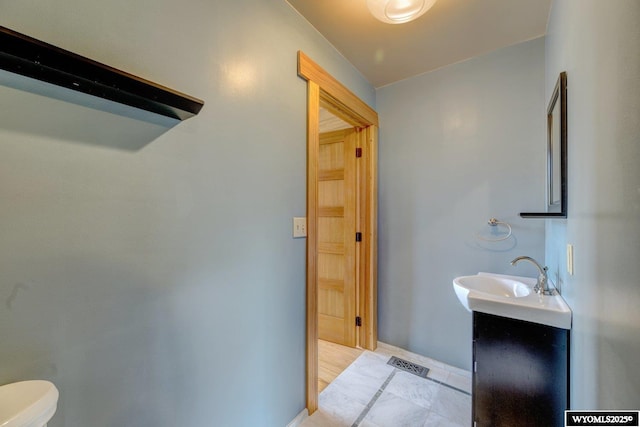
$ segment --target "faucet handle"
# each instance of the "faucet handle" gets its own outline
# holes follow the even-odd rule
[[[543,269],[545,274],[541,274],[538,282],[540,284],[538,292],[543,295],[552,296],[556,295],[558,292],[553,283],[549,279],[547,275],[548,268],[546,265]],[[553,287],[548,286],[550,282]]]
[[[537,282],[533,289],[537,293],[543,295],[555,295],[555,289],[548,289],[548,279],[547,275],[548,267],[546,266],[542,267],[536,260],[528,256],[519,256],[511,261],[511,265],[515,266],[519,261],[524,260],[528,261],[535,265],[539,269],[539,274]]]

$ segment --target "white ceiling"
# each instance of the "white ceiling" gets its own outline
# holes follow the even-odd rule
[[[438,0],[432,8],[416,21],[398,25],[382,23],[371,16],[366,5],[366,0],[286,0],[305,18],[357,68],[373,86],[379,87],[504,47],[542,36],[545,32],[552,0]]]

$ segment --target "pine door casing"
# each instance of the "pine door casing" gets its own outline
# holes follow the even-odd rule
[[[373,351],[377,345],[377,165],[378,117],[376,112],[301,51],[298,51],[298,75],[307,81],[307,244],[306,317],[307,328],[306,341],[306,394],[308,411],[310,415],[318,409],[318,372],[319,268],[318,261],[321,255],[318,249],[319,213],[319,161],[320,141],[319,120],[320,104],[355,128],[358,147],[362,147],[362,158],[357,161],[356,183],[360,197],[357,203],[360,210],[359,218],[362,241],[357,244],[355,253],[358,282],[356,286],[358,290],[356,301],[362,325],[355,334],[360,346]]]
[[[357,205],[358,201],[356,171],[356,132],[353,128],[320,134],[318,165],[317,252],[318,284],[318,335],[320,339],[352,347],[357,345],[356,328],[357,298],[356,239]]]

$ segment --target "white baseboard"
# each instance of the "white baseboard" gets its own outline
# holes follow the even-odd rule
[[[308,411],[305,407],[286,427],[298,427],[302,422],[302,421],[308,417]]]

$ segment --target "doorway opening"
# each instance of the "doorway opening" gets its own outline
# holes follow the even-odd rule
[[[378,114],[303,53],[298,51],[298,75],[307,80],[307,288],[306,309],[307,337],[306,374],[307,408],[310,415],[318,408],[318,340],[321,334],[348,346],[374,350],[377,345],[377,136]],[[320,114],[324,109],[351,127],[346,130],[323,133],[321,139]]]

